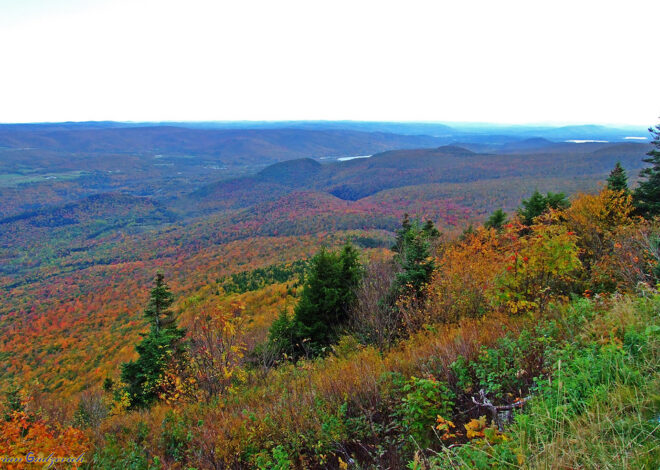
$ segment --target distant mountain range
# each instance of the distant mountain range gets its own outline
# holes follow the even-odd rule
[[[497,207],[512,209],[535,189],[571,192],[594,189],[619,160],[634,180],[650,145],[632,142],[598,143],[561,143],[535,138],[510,143],[497,152],[476,151],[480,144],[450,145],[429,148],[389,150],[369,157],[342,161],[326,161],[308,158],[281,161],[242,176],[222,178],[220,173],[207,170],[208,178],[189,181],[190,174],[176,175],[184,166],[165,166],[161,174],[142,169],[132,176],[129,168],[102,178],[98,170],[74,179],[22,184],[5,190],[5,213],[0,213],[0,261],[4,261],[6,274],[19,271],[29,264],[22,259],[59,259],[73,250],[89,250],[127,235],[162,229],[176,223],[190,240],[216,240],[220,243],[252,236],[297,235],[331,229],[393,229],[404,212],[423,214],[449,226],[457,226],[461,220],[482,216]],[[45,191],[52,191],[54,185],[66,194],[59,204],[54,199],[44,204],[42,197]],[[26,253],[36,250],[42,254],[25,258]],[[117,188],[111,192],[102,189],[111,183]],[[40,252],[48,245],[52,248],[45,254]]]
[[[15,124],[0,124],[0,146],[15,148],[36,147],[42,149],[76,152],[90,152],[149,153],[214,155],[226,162],[261,159],[265,161],[329,155],[347,155],[373,153],[393,148],[409,148],[465,142],[485,144],[496,146],[533,138],[544,138],[554,141],[577,140],[594,140],[621,141],[628,137],[646,137],[646,129],[632,126],[612,127],[598,125],[538,126],[454,123],[402,122],[308,121],[170,122],[149,122],[143,123],[102,121],[98,122],[82,122]]]
[[[642,167],[642,159],[649,146],[641,143],[554,143],[540,138],[506,146],[507,152],[493,153],[478,153],[463,147],[450,145],[436,148],[387,151],[370,157],[341,162],[334,162],[323,165],[311,159],[292,160],[275,164],[250,177],[220,181],[203,187],[184,199],[191,209],[197,204],[207,208],[246,207],[256,200],[273,199],[293,190],[309,190],[326,192],[344,200],[358,200],[387,189],[406,186],[441,183],[463,183],[482,180],[522,177],[534,179],[550,176],[559,178],[604,175],[619,161],[633,174]]]
[[[402,135],[380,132],[366,132],[347,130],[256,129],[197,129],[168,126],[138,127],[111,127],[93,128],[83,125],[79,128],[43,128],[28,126],[19,130],[14,126],[0,126],[0,147],[19,149],[34,149],[82,154],[133,154],[153,156],[195,156],[212,157],[213,161],[227,165],[250,164],[265,164],[283,160],[305,157],[345,156],[374,153],[393,148],[412,148],[438,145],[443,142],[438,137]]]

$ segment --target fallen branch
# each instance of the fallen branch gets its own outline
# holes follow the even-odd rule
[[[479,395],[480,402],[473,396],[472,400],[475,405],[488,409],[491,415],[491,419],[497,425],[499,430],[503,432],[503,426],[504,422],[510,422],[512,419],[512,410],[522,407],[525,403],[531,399],[531,396],[526,397],[518,400],[512,404],[508,405],[495,405],[488,399],[485,390],[480,388]]]

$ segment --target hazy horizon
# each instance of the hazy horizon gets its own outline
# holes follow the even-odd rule
[[[411,120],[365,120],[343,119],[290,119],[268,120],[247,119],[235,120],[185,120],[181,119],[169,120],[123,120],[102,119],[98,120],[76,120],[54,121],[0,121],[0,125],[26,125],[71,124],[104,123],[131,124],[159,124],[163,125],[170,124],[275,124],[302,123],[334,123],[397,124],[438,125],[462,127],[545,127],[549,128],[562,127],[596,126],[623,129],[629,128],[633,129],[647,128],[652,125],[625,123],[597,122],[574,122],[570,121],[560,122],[502,122],[472,121],[433,121]]]

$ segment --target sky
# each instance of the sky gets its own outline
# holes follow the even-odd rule
[[[343,120],[532,123],[585,123],[651,125],[660,120],[660,67],[657,36],[660,1],[557,0],[543,1],[293,0],[182,0],[0,0],[0,122],[86,121],[93,120],[148,121],[269,120]]]

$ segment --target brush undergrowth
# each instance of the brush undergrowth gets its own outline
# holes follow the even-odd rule
[[[597,308],[595,302],[583,299],[570,304],[555,320],[548,323],[568,338],[547,351],[551,367],[547,376],[536,376],[529,404],[523,412],[517,413],[513,421],[503,434],[494,433],[458,446],[444,448],[434,453],[418,453],[410,463],[408,468],[423,469],[472,468],[482,469],[503,468],[548,469],[552,468],[657,469],[660,464],[660,380],[659,371],[660,328],[659,324],[660,298],[657,294],[650,297],[635,299],[627,297],[613,303],[607,308]]]
[[[105,441],[96,452],[93,468],[113,468],[120,460],[126,468],[140,469],[173,468],[197,469],[212,468],[342,468],[481,469],[504,468],[624,468],[657,469],[660,462],[659,446],[660,404],[658,368],[660,341],[660,295],[655,294],[606,300],[577,299],[565,305],[552,307],[545,316],[515,317],[494,314],[480,319],[466,319],[459,324],[431,327],[385,354],[344,337],[332,356],[281,367],[271,373],[265,383],[253,383],[219,403],[188,405],[173,412],[156,407],[136,422],[134,416],[118,416],[102,429]],[[525,397],[529,397],[524,407],[514,409],[511,421],[503,420],[499,430],[486,409],[471,401],[482,389],[494,405],[510,405]]]

